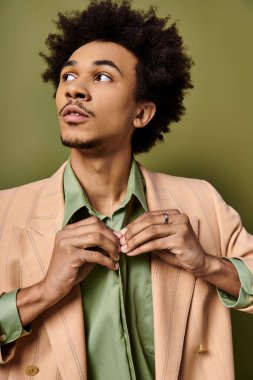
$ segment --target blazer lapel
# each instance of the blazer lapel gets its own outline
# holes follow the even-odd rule
[[[42,280],[45,275],[49,265],[53,249],[56,232],[60,230],[62,225],[64,209],[63,182],[64,164],[55,175],[46,181],[38,198],[34,208],[31,213],[29,225],[24,229],[18,227],[14,228],[14,234],[20,253],[20,258],[22,266],[22,287],[26,287]],[[74,379],[86,380],[85,343],[85,335],[84,331],[82,303],[80,293],[80,288],[77,284],[71,291],[68,296],[46,311],[41,316],[42,320],[46,328],[48,336],[60,370],[61,376],[63,380]]]
[[[156,255],[153,254],[151,264],[152,285],[153,299],[154,326],[155,344],[155,354],[156,380],[177,380],[178,378],[182,354],[184,339],[190,306],[195,283],[195,278],[184,270],[168,264]],[[141,166],[141,170],[145,180],[147,192],[147,201],[149,210],[176,209],[180,210],[180,206],[174,200],[168,189],[162,188],[156,173],[149,172],[145,168]],[[198,218],[189,216],[191,224],[198,237]]]

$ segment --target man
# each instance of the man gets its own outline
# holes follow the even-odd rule
[[[56,90],[56,102],[63,144],[70,147],[70,159],[49,179],[2,192],[0,199],[1,225],[0,256],[2,272],[0,282],[1,297],[0,301],[1,379],[25,379],[34,375],[38,379],[146,379],[233,379],[232,350],[228,306],[252,312],[253,237],[246,232],[237,213],[224,203],[212,186],[203,181],[169,176],[150,172],[136,163],[132,154],[149,150],[162,136],[172,121],[178,121],[184,112],[183,97],[186,90],[192,87],[189,72],[192,62],[186,53],[175,25],[166,27],[167,18],[159,20],[152,9],[147,13],[131,9],[129,2],[116,3],[106,0],[101,2],[93,1],[85,11],[68,15],[59,14],[59,34],[49,35],[47,42],[51,56],[42,55],[49,64],[43,79],[52,81]]]

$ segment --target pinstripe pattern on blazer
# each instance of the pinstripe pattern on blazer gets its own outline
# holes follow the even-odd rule
[[[199,279],[195,278],[184,270],[168,264],[154,254],[151,265],[154,317],[156,380],[232,380],[234,377],[230,317],[229,312],[221,303],[213,286]],[[41,280],[45,274],[49,265],[56,232],[61,229],[64,209],[63,182],[64,164],[51,178],[16,188],[0,192],[0,294],[18,287],[27,287]],[[26,380],[25,370],[28,365],[36,365],[39,369],[36,380],[86,380],[85,334],[82,307],[79,286],[75,286],[67,297],[41,315],[33,324],[33,333],[1,348],[0,357],[0,380]],[[252,271],[253,269],[253,237],[245,231],[237,213],[224,202],[216,191],[205,181],[176,177],[150,172],[141,166],[147,188],[147,202],[150,210],[169,209],[176,208],[188,215],[194,230],[205,250],[210,253],[218,256],[241,257]],[[245,311],[252,312],[253,308],[249,307]],[[115,374],[115,379],[120,380],[119,374]],[[205,350],[199,350],[201,345]]]

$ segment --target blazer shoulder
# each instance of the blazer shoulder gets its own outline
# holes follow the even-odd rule
[[[0,224],[4,223],[7,219],[7,217],[11,216],[16,215],[16,218],[12,218],[13,220],[17,219],[18,215],[22,213],[26,213],[25,209],[26,210],[30,210],[35,200],[39,195],[44,184],[48,180],[44,179],[35,182],[8,189],[0,191]]]
[[[0,202],[4,202],[13,197],[20,197],[24,199],[22,200],[27,200],[27,198],[31,198],[33,193],[36,196],[45,186],[46,188],[48,183],[52,186],[49,186],[50,192],[58,182],[62,182],[63,175],[66,165],[66,161],[53,175],[47,178],[36,181],[26,184],[12,188],[3,190],[0,191]]]
[[[188,177],[176,176],[158,172],[152,172],[146,170],[151,179],[153,183],[155,183],[157,188],[170,191],[180,191],[181,195],[184,192],[188,193],[190,192],[211,196],[213,192],[216,193],[214,186],[207,181],[203,179],[192,178]]]
[[[214,215],[215,205],[215,199],[221,198],[218,193],[211,184],[204,180],[170,175],[156,172],[152,172],[141,166],[141,170],[144,177],[149,197],[149,199],[163,200],[163,204],[167,200],[182,212],[197,215],[204,208],[212,211]]]
[[[26,195],[27,196],[31,193],[36,192],[34,193],[39,192],[44,183],[48,180],[47,179],[43,179],[30,183],[11,188],[2,190],[0,192],[0,202],[5,202],[12,198],[12,197],[17,196],[22,197]]]
[[[167,183],[172,183],[180,187],[182,191],[184,188],[188,190],[191,189],[194,191],[209,193],[215,190],[214,186],[206,180],[202,179],[186,177],[177,176],[169,175],[161,173],[158,173],[159,178],[161,174],[163,181],[169,182]]]
[[[2,218],[6,219],[7,215],[12,215],[26,213],[30,209],[35,207],[38,203],[40,199],[48,198],[53,194],[62,192],[63,175],[66,163],[64,163],[57,172],[48,178],[39,180],[31,183],[8,189],[0,191],[0,221]]]

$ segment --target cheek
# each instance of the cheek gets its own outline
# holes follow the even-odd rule
[[[120,91],[114,91],[111,93],[107,93],[106,96],[100,96],[96,99],[95,103],[99,104],[99,107],[101,111],[102,109],[104,114],[108,114],[112,116],[112,113],[115,117],[118,113],[119,114],[123,117],[129,113],[129,112],[132,113],[136,107],[136,103],[134,102],[134,98],[129,91],[127,91],[123,92],[119,90]]]

